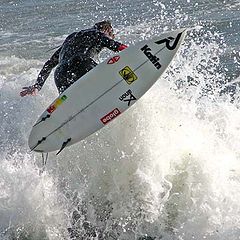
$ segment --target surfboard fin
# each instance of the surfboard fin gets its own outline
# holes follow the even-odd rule
[[[32,126],[34,127],[44,121],[48,118],[50,118],[50,116],[52,115],[48,114],[44,117],[38,122],[34,125]]]
[[[71,140],[71,138],[70,138],[68,139],[66,140],[68,141],[63,142],[62,146],[59,151],[58,151],[56,155],[60,154],[62,151],[67,145]]]
[[[30,150],[32,151],[39,145],[44,141],[46,140],[46,137],[43,137],[42,139],[38,141],[36,145],[32,148]]]

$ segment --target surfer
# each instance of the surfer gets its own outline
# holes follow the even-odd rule
[[[79,31],[80,32],[75,32],[69,35],[58,49],[44,65],[40,72],[38,76],[35,84],[27,87],[23,87],[23,89],[20,93],[20,96],[32,95],[36,95],[38,91],[40,91],[46,80],[50,74],[53,68],[57,66],[57,67],[54,73],[54,77],[55,83],[60,94],[68,88],[72,84],[98,64],[93,60],[101,51],[105,47],[115,52],[124,50],[127,46],[121,43],[114,40],[115,36],[113,32],[113,29],[110,21],[106,20],[106,21],[97,22],[92,28]]]

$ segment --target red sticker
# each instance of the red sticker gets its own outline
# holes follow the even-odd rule
[[[113,64],[117,62],[120,58],[120,56],[115,56],[110,59],[109,60],[107,63],[108,64]]]
[[[115,108],[115,109],[100,119],[103,124],[105,125],[109,122],[111,121],[119,115],[121,114],[120,110],[117,108]]]

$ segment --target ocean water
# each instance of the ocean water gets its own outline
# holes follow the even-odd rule
[[[144,240],[203,240],[233,240],[240,239],[240,108],[239,86],[240,60],[240,0],[137,0],[133,1],[99,0],[0,0],[0,7],[0,165],[0,240],[61,240],[65,239]],[[38,96],[21,98],[19,94],[21,88],[34,83],[40,69],[53,52],[51,48],[58,46],[71,32],[92,26],[96,22],[104,19],[111,19],[117,34],[116,39],[128,45],[172,29],[183,27],[191,28],[179,52],[166,72],[148,92],[130,109],[100,131],[81,142],[66,149],[58,156],[51,152],[44,170],[42,167],[41,155],[28,151],[27,140],[32,126],[38,117],[57,95],[52,73]],[[99,57],[100,61],[111,55],[110,51],[104,51]]]

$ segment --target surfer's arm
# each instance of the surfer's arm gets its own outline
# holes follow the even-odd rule
[[[36,95],[37,92],[40,91],[46,80],[50,74],[53,68],[56,67],[59,62],[59,54],[61,50],[61,46],[52,56],[44,65],[39,74],[35,84],[31,86],[27,87],[23,87],[23,91],[20,92],[20,96],[32,95]]]
[[[59,54],[61,50],[61,46],[52,56],[44,65],[39,74],[36,83],[34,85],[38,90],[39,91],[40,91],[46,80],[50,74],[53,68],[56,67],[59,62]]]
[[[124,44],[121,44],[118,49],[118,51],[121,51],[127,48],[128,46]]]
[[[121,51],[127,48],[127,46],[106,36],[105,34],[101,34],[100,39],[101,42],[104,47],[106,47],[111,50],[115,52]]]

